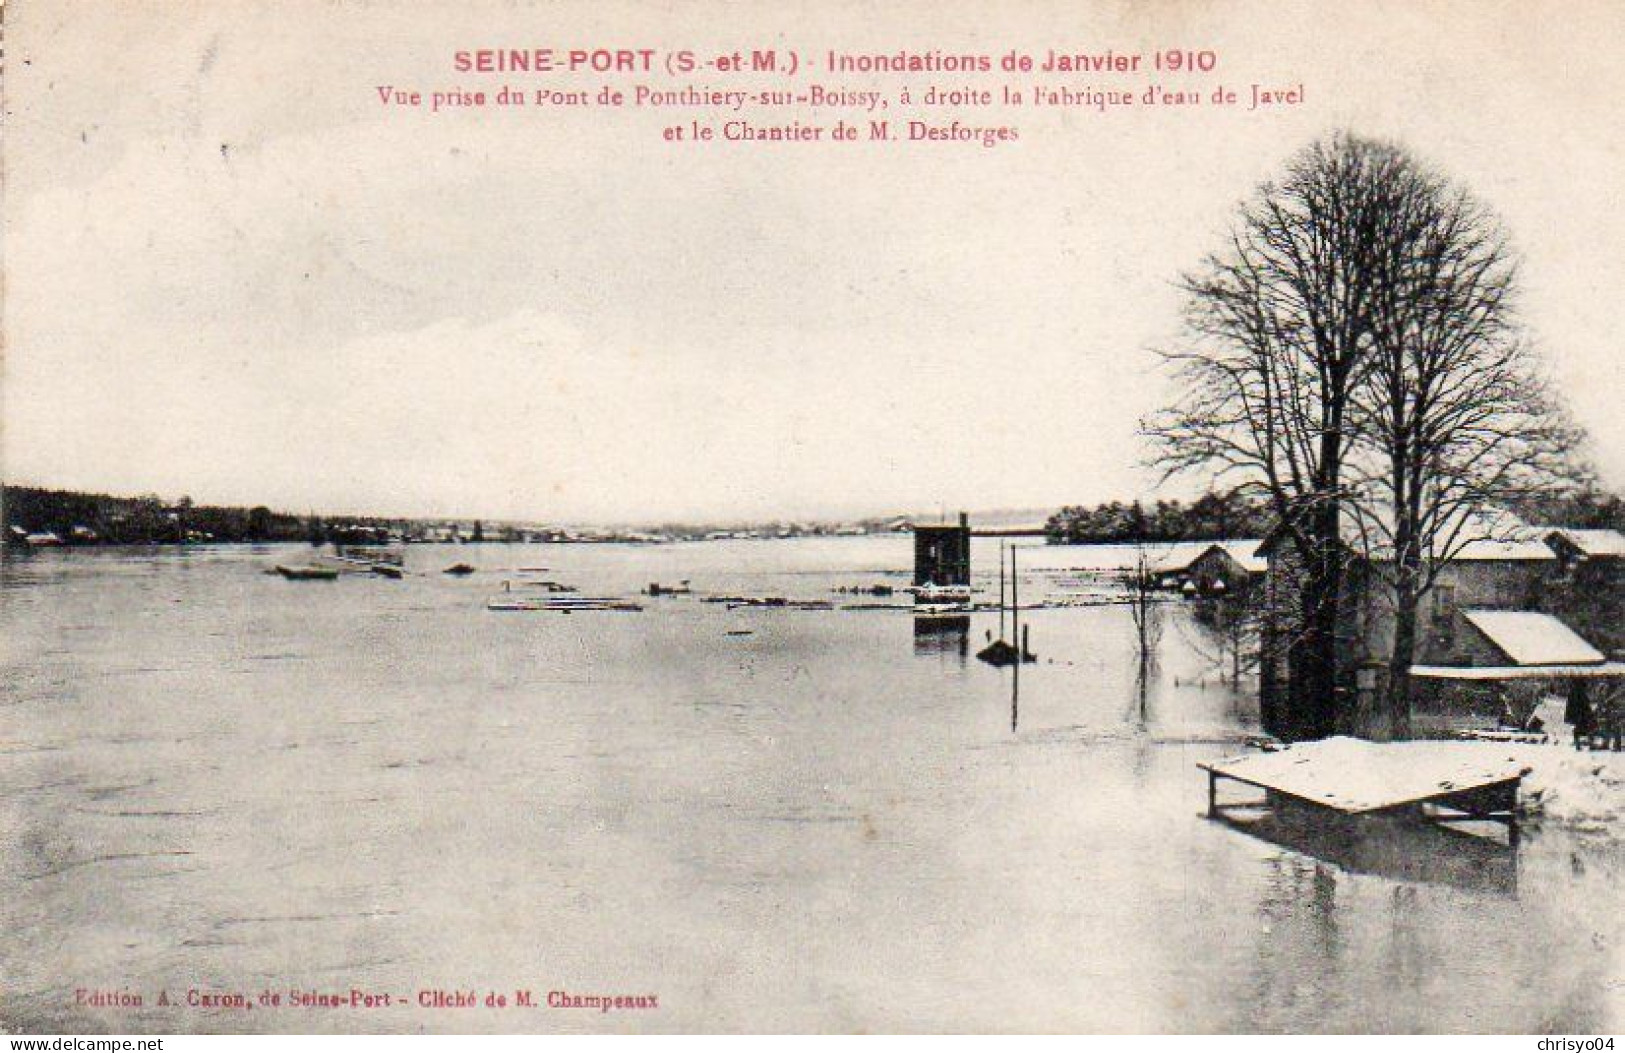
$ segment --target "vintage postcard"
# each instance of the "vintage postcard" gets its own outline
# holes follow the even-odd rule
[[[0,1030],[12,1035],[312,1033],[1452,1033],[1553,1036],[1560,1051],[1625,1026],[1625,314],[1622,6],[1616,1],[1029,0],[993,3],[589,0],[11,0],[3,5],[3,369],[0,373]]]

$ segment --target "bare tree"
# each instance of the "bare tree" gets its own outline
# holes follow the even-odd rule
[[[1518,540],[1519,523],[1491,511],[1584,474],[1573,455],[1580,437],[1547,384],[1515,317],[1516,262],[1498,220],[1472,196],[1416,162],[1408,162],[1387,189],[1387,235],[1380,243],[1370,306],[1370,354],[1356,398],[1359,408],[1350,476],[1359,547],[1394,615],[1394,639],[1389,661],[1388,715],[1396,733],[1409,729],[1409,671],[1417,652],[1419,606],[1444,569],[1469,543]]]
[[[1242,212],[1226,248],[1185,279],[1189,343],[1168,355],[1183,386],[1173,407],[1146,424],[1165,472],[1200,470],[1266,493],[1280,524],[1277,551],[1293,558],[1297,623],[1263,642],[1267,656],[1284,651],[1289,672],[1288,713],[1273,712],[1265,696],[1265,727],[1294,738],[1326,734],[1337,720],[1338,621],[1348,563],[1359,559],[1396,617],[1389,692],[1390,713],[1404,729],[1421,599],[1466,544],[1508,539],[1506,526],[1488,510],[1569,475],[1583,476],[1570,458],[1577,439],[1519,331],[1513,308],[1516,266],[1499,225],[1477,201],[1393,145],[1342,135],[1311,146],[1289,164],[1286,179],[1263,187]]]
[[[1200,597],[1193,603],[1191,623],[1197,632],[1186,636],[1193,649],[1218,671],[1221,682],[1238,688],[1244,676],[1257,668],[1261,657],[1261,618],[1256,590],[1245,590],[1238,593],[1214,597]]]
[[[1136,562],[1124,575],[1135,632],[1136,657],[1143,669],[1154,665],[1164,630],[1164,623],[1161,598],[1157,589],[1157,573],[1145,547],[1136,546]]]
[[[1288,634],[1289,693],[1284,706],[1266,698],[1265,727],[1290,738],[1315,737],[1332,732],[1336,715],[1337,617],[1347,554],[1341,538],[1346,485],[1344,474],[1355,397],[1364,379],[1370,344],[1370,306],[1387,227],[1388,186],[1409,162],[1392,146],[1346,135],[1315,143],[1293,159],[1280,183],[1266,183],[1241,210],[1226,247],[1185,277],[1187,345],[1166,354],[1181,387],[1173,407],[1145,422],[1166,475],[1194,470],[1266,495],[1301,571],[1295,623]]]
[[[1158,653],[1165,628],[1163,604],[1157,589],[1158,575],[1144,545],[1136,545],[1136,563],[1125,572],[1125,583],[1128,593],[1130,610],[1135,632],[1136,674],[1136,691],[1142,716],[1146,707],[1151,672],[1156,666]]]

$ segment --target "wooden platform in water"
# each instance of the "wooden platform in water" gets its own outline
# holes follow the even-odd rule
[[[1509,818],[1515,808],[1517,788],[1530,769],[1512,758],[1499,756],[1480,744],[1441,742],[1374,743],[1346,737],[1297,744],[1275,751],[1198,765],[1209,773],[1209,810],[1218,813],[1217,783],[1224,779],[1264,790],[1273,804],[1278,797],[1351,816],[1405,813],[1421,814],[1425,805],[1438,805],[1475,818]]]

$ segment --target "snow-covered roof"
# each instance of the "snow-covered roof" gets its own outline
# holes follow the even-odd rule
[[[1561,527],[1546,528],[1548,537],[1556,535],[1568,540],[1583,556],[1597,558],[1625,558],[1625,535],[1614,529],[1580,529]]]
[[[1482,538],[1464,542],[1451,558],[1458,561],[1543,560],[1552,560],[1556,558],[1555,553],[1542,538],[1527,535],[1510,538]]]
[[[1218,542],[1211,546],[1222,549],[1240,566],[1250,574],[1262,574],[1268,570],[1268,559],[1259,553],[1261,543],[1260,539],[1243,539]]]
[[[1149,569],[1155,574],[1170,574],[1183,572],[1214,544],[1209,541],[1175,543],[1152,562]]]
[[[1164,575],[1181,573],[1189,569],[1195,562],[1214,548],[1221,549],[1249,573],[1263,574],[1269,568],[1267,559],[1257,553],[1262,541],[1256,539],[1233,539],[1217,541],[1180,542],[1173,544],[1149,566],[1153,573]]]
[[[1505,509],[1487,508],[1459,511],[1430,531],[1431,559],[1467,562],[1488,561],[1551,561],[1558,557],[1546,540],[1554,528],[1530,526]],[[1341,530],[1344,542],[1351,551],[1375,562],[1388,562],[1394,558],[1392,543],[1393,528],[1386,515],[1362,515],[1352,508],[1341,519]],[[1276,544],[1282,532],[1279,527],[1260,543],[1266,551]]]
[[[1462,612],[1465,618],[1518,666],[1592,665],[1605,663],[1606,656],[1557,619],[1544,613],[1524,611],[1467,610]]]
[[[1529,525],[1508,510],[1481,507],[1477,509],[1458,510],[1434,526],[1430,538],[1433,559],[1448,559],[1455,562],[1522,561],[1541,561],[1558,558],[1546,540],[1550,533],[1549,527]],[[1356,551],[1366,551],[1373,561],[1384,562],[1393,560],[1393,530],[1384,517],[1362,519],[1352,514],[1344,520],[1344,531]]]
[[[1466,511],[1450,516],[1433,531],[1434,558],[1446,558],[1456,561],[1556,560],[1556,554],[1546,542],[1547,531],[1531,527],[1514,514],[1503,509],[1486,507]],[[1373,554],[1374,558],[1391,559],[1392,553],[1388,546],[1378,543]]]
[[[1409,668],[1409,675],[1414,678],[1459,681],[1484,682],[1549,679],[1608,679],[1625,680],[1625,663],[1609,661],[1604,663],[1538,666],[1512,666],[1472,667],[1426,665],[1415,665]]]

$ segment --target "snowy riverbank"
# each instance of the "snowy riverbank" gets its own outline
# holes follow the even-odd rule
[[[1524,813],[1540,816],[1585,830],[1625,837],[1625,753],[1574,750],[1573,746],[1555,743],[1537,744],[1515,743],[1466,743],[1473,747],[1505,750],[1506,755],[1515,757],[1531,769],[1523,784],[1521,806]]]

